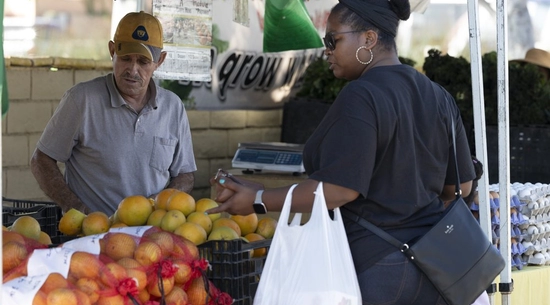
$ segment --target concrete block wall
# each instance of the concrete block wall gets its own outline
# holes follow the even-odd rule
[[[30,170],[30,159],[42,132],[58,104],[64,92],[76,83],[94,78],[111,72],[111,63],[86,60],[71,60],[55,58],[33,60],[29,59],[12,58],[6,60],[7,77],[10,106],[7,114],[2,120],[2,196],[9,198],[50,201],[40,189]],[[188,113],[192,134],[194,150],[198,170],[195,174],[195,187],[191,195],[196,199],[210,197],[209,179],[220,167],[231,168],[231,161],[239,142],[254,142],[258,141],[271,142],[279,141],[281,136],[282,109],[259,110],[200,111],[189,109]]]

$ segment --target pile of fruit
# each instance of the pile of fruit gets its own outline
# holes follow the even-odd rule
[[[73,209],[64,214],[59,223],[59,232],[69,236],[86,236],[108,232],[110,228],[147,225],[154,226],[183,237],[198,245],[210,240],[230,240],[242,238],[248,242],[272,238],[278,221],[271,217],[258,218],[257,214],[252,214],[244,216],[237,215],[205,214],[205,211],[219,205],[214,200],[207,198],[202,198],[196,201],[193,197],[185,192],[170,188],[162,191],[153,199],[138,195],[127,197],[120,202],[114,214],[108,215],[102,212],[92,212],[87,215],[77,210]]]
[[[93,305],[230,305],[233,301],[230,295],[219,290],[205,275],[210,263],[200,257],[198,246],[210,240],[226,240],[241,239],[248,242],[272,238],[278,221],[270,217],[258,219],[256,213],[245,216],[214,214],[207,215],[203,212],[218,205],[215,201],[205,198],[196,201],[189,194],[173,189],[166,189],[152,199],[141,196],[130,196],[122,200],[112,216],[98,211],[86,214],[73,209],[64,214],[59,222],[59,232],[75,238],[60,245],[51,245],[51,238],[41,230],[37,221],[29,216],[20,216],[9,228],[3,227],[3,294],[24,294],[28,302],[18,300],[17,304],[42,305],[58,304]],[[251,257],[266,256],[266,248],[251,250]],[[58,261],[54,256],[62,256],[66,266],[57,266],[49,260]],[[21,285],[33,286],[29,293],[22,293],[30,289]]]
[[[48,248],[36,241],[14,232],[3,231],[3,288],[8,296],[21,291],[30,291],[30,294],[15,297],[24,298],[33,302],[23,303],[17,298],[18,304],[41,305],[61,304],[72,305],[128,305],[132,304],[161,305],[228,305],[232,303],[231,296],[218,290],[204,275],[209,263],[200,258],[197,246],[186,239],[158,228],[148,227],[123,228],[100,235],[83,237],[80,244],[74,240],[54,248]],[[8,249],[8,245],[16,245],[21,248],[12,247]]]

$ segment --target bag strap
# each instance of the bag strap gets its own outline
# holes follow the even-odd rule
[[[408,244],[400,241],[388,233],[372,223],[356,214],[353,213],[348,209],[344,206],[341,210],[342,215],[354,221],[365,228],[378,236],[399,249],[399,250],[407,255],[411,258],[412,254],[408,253],[410,248]],[[453,149],[453,153],[454,157],[457,180],[455,186],[455,194],[457,199],[461,196],[460,181],[458,168],[458,164],[456,152],[456,142],[455,129],[454,118],[452,114],[451,114]],[[445,96],[446,100],[448,101],[447,97]]]

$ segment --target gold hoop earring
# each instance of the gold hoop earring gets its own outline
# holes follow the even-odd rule
[[[356,54],[356,58],[358,62],[364,65],[366,65],[370,64],[373,60],[373,53],[371,49],[369,49],[365,46],[361,46],[357,49]],[[360,60],[358,54],[361,49],[368,49],[368,50],[370,53],[370,59],[366,62]]]

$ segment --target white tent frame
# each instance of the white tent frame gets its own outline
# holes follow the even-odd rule
[[[484,174],[479,181],[480,224],[490,240],[492,240],[488,182],[488,166],[484,99],[482,73],[479,23],[478,10],[478,0],[468,0],[468,12],[471,66],[472,82],[474,123],[476,150],[476,156],[483,165]],[[503,198],[510,198],[509,141],[508,81],[507,24],[507,5],[506,0],[497,0],[497,60],[498,68],[497,72],[498,108],[498,147],[499,183],[500,211],[510,211],[510,201]],[[510,294],[512,293],[511,261],[510,222],[510,213],[500,212],[500,251],[507,264],[500,275],[499,291],[501,295],[502,305],[507,305],[511,304]],[[490,303],[494,304],[495,293],[489,293]]]

